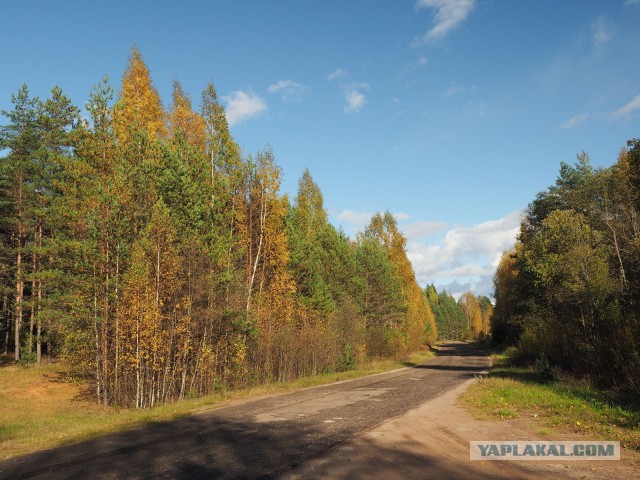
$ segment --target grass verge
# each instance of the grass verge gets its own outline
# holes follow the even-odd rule
[[[563,376],[551,380],[533,369],[510,367],[503,363],[493,368],[488,376],[472,384],[460,398],[460,403],[478,419],[534,418],[542,420],[544,427],[536,432],[544,437],[555,432],[574,432],[588,435],[592,440],[620,441],[623,446],[640,451],[640,399],[636,396],[595,389],[586,382]],[[504,356],[496,355],[493,362],[504,360]]]
[[[11,365],[0,368],[0,460],[43,449],[74,442],[108,433],[120,431],[153,422],[169,420],[205,409],[221,407],[231,400],[287,391],[370,375],[422,363],[435,355],[429,351],[419,351],[400,361],[391,360],[371,361],[357,369],[344,372],[323,374],[284,383],[272,383],[241,390],[235,390],[144,410],[140,410],[102,406],[87,398],[86,386],[67,381],[64,364],[55,364],[38,367],[32,366],[24,367]]]

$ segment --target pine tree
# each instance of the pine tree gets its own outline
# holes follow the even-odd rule
[[[11,334],[12,318],[10,306],[10,299],[14,291],[12,274],[13,254],[11,247],[12,222],[15,218],[14,207],[10,194],[10,184],[8,176],[5,170],[7,166],[3,159],[0,159],[0,300],[1,304],[0,317],[0,347],[5,355],[8,355]]]
[[[89,357],[81,350],[69,349],[66,353],[75,364],[84,365],[95,372],[96,392],[99,401],[109,405],[118,399],[113,398],[119,388],[121,365],[121,328],[118,315],[122,298],[122,277],[127,261],[131,229],[126,209],[130,196],[127,190],[130,169],[119,148],[115,130],[114,92],[106,75],[101,82],[94,87],[86,107],[91,117],[91,123],[83,123],[77,132],[78,137],[75,160],[67,170],[67,190],[63,192],[64,206],[73,222],[71,228],[72,234],[85,253],[82,261],[75,261],[78,286],[77,304],[84,304],[84,308],[91,320],[93,339],[93,351]],[[84,328],[72,322],[66,336],[72,336]]]
[[[300,179],[298,185],[298,191],[295,204],[296,220],[298,227],[306,238],[315,238],[328,223],[327,215],[324,206],[323,196],[318,186],[313,180],[308,168],[307,168]]]
[[[407,314],[403,322],[402,329],[405,336],[403,349],[417,349],[421,344],[435,341],[437,334],[434,316],[416,281],[414,272],[405,250],[406,240],[398,228],[396,219],[387,211],[384,216],[379,214],[374,215],[367,229],[366,234],[379,240],[389,253],[389,258],[397,269],[401,282],[403,294],[406,304]]]
[[[11,227],[12,248],[15,260],[13,278],[15,295],[13,304],[15,309],[14,322],[14,357],[16,361],[20,360],[22,343],[21,337],[23,326],[25,282],[27,268],[25,248],[33,230],[33,213],[37,170],[36,153],[40,147],[40,129],[39,120],[41,104],[37,98],[31,98],[27,86],[23,85],[11,100],[14,106],[12,111],[3,111],[2,114],[8,117],[11,123],[0,130],[0,147],[9,149],[8,155],[3,159],[4,171],[9,181],[9,195],[14,206],[14,217]]]
[[[77,233],[70,224],[71,213],[62,207],[66,201],[62,196],[71,192],[65,185],[69,180],[65,173],[74,162],[73,149],[76,143],[76,128],[79,121],[79,111],[58,86],[51,89],[51,96],[42,104],[40,120],[41,141],[37,156],[39,174],[35,182],[34,234],[31,249],[32,271],[31,276],[31,316],[30,329],[32,333],[34,320],[37,324],[36,343],[36,359],[40,364],[42,352],[42,332],[46,329],[47,354],[50,356],[54,347],[54,340],[63,320],[68,294],[73,291],[73,285],[70,281],[70,277],[64,273],[68,266],[66,261],[73,246]],[[31,352],[30,341],[27,351]],[[64,340],[59,338],[59,344]]]
[[[331,260],[325,257],[323,246],[319,240],[328,227],[327,215],[324,208],[322,193],[313,180],[308,169],[306,169],[298,184],[298,191],[295,204],[290,211],[288,223],[288,236],[291,253],[289,268],[293,273],[302,301],[307,303],[311,307],[327,315],[335,310],[336,304],[329,288],[326,268]]]

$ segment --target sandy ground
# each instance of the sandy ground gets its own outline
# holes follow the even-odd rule
[[[456,398],[475,380],[469,380],[455,389],[400,416],[391,419],[339,446],[323,457],[287,474],[284,478],[299,479],[379,478],[428,479],[432,478],[465,479],[543,479],[556,478],[600,480],[609,479],[640,479],[640,454],[623,448],[620,461],[469,461],[469,441],[477,440],[591,440],[575,434],[554,434],[544,438],[536,433],[540,428],[534,419],[490,420],[477,420],[456,404]]]

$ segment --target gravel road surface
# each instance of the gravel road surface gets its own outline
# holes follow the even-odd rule
[[[92,479],[101,478],[175,478],[179,479],[216,478],[277,478],[293,474],[308,462],[316,461],[344,442],[384,421],[402,414],[453,389],[488,369],[489,359],[465,343],[448,343],[438,356],[423,365],[327,385],[237,402],[227,407],[209,410],[173,421],[158,423],[131,430],[0,462],[0,478]]]

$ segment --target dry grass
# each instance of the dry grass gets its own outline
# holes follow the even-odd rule
[[[23,454],[112,432],[120,431],[154,421],[168,420],[189,414],[204,408],[216,408],[225,405],[229,400],[286,391],[360,377],[422,363],[433,356],[432,352],[420,351],[401,361],[388,360],[370,362],[356,370],[308,377],[285,383],[273,383],[243,390],[231,391],[146,410],[138,410],[103,406],[96,403],[85,385],[71,382],[65,375],[65,366],[59,363],[40,367],[32,366],[25,367],[12,365],[0,367],[0,459],[5,459]]]

